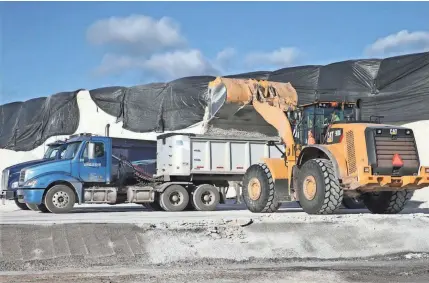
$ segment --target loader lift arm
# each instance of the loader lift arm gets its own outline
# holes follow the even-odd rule
[[[286,160],[295,160],[295,143],[292,128],[290,122],[286,113],[297,110],[298,98],[297,93],[290,83],[282,83],[263,80],[259,81],[252,79],[235,79],[219,77],[209,83],[209,94],[214,105],[232,104],[236,104],[241,106],[252,105],[256,112],[260,114],[265,121],[277,130],[286,147]],[[219,109],[217,108],[211,110],[211,116],[215,116]]]

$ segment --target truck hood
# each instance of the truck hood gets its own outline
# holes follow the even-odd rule
[[[45,162],[41,163],[31,166],[25,168],[26,172],[25,177],[25,181],[46,173],[57,172],[59,172],[69,174],[71,173],[71,160],[52,160]]]
[[[12,174],[19,173],[21,169],[31,166],[46,162],[54,160],[53,158],[49,159],[41,159],[33,160],[21,163],[15,164],[4,169],[9,170],[9,174]]]

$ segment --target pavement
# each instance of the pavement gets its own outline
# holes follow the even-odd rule
[[[327,282],[388,282],[427,282],[429,261],[429,208],[416,201],[412,203],[399,215],[373,215],[367,209],[357,210],[340,209],[337,214],[320,216],[308,215],[295,203],[284,205],[277,213],[265,214],[250,213],[243,205],[228,204],[219,206],[216,212],[152,212],[138,205],[79,205],[69,214],[50,214],[19,210],[10,202],[0,207],[0,282],[57,282],[53,272],[60,272],[62,282],[172,282],[246,282],[318,282],[323,279]],[[343,269],[337,267],[340,262],[344,262]],[[399,266],[396,270],[394,264]]]

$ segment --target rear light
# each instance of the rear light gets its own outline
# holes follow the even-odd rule
[[[404,164],[400,156],[398,155],[400,154],[395,154],[392,159],[392,165],[395,167],[402,167]]]
[[[342,133],[339,139],[339,143],[341,143],[343,139],[344,135]]]
[[[364,167],[364,171],[365,173],[369,173],[370,171],[370,167]]]

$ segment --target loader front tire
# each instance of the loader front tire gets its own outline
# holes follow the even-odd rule
[[[343,191],[339,184],[339,180],[335,177],[333,166],[331,160],[321,159],[313,159],[308,161],[301,167],[298,178],[298,196],[300,204],[304,211],[309,214],[331,214],[340,208],[343,198]]]
[[[252,165],[248,168],[243,178],[242,195],[244,202],[249,210],[250,211],[256,213],[271,213],[277,211],[282,204],[279,202],[275,192],[275,184],[270,171],[266,164],[262,163]]]
[[[397,214],[403,210],[407,202],[413,195],[414,191],[405,190],[401,191],[385,191],[374,193],[366,194],[363,199],[366,206],[373,214]]]

